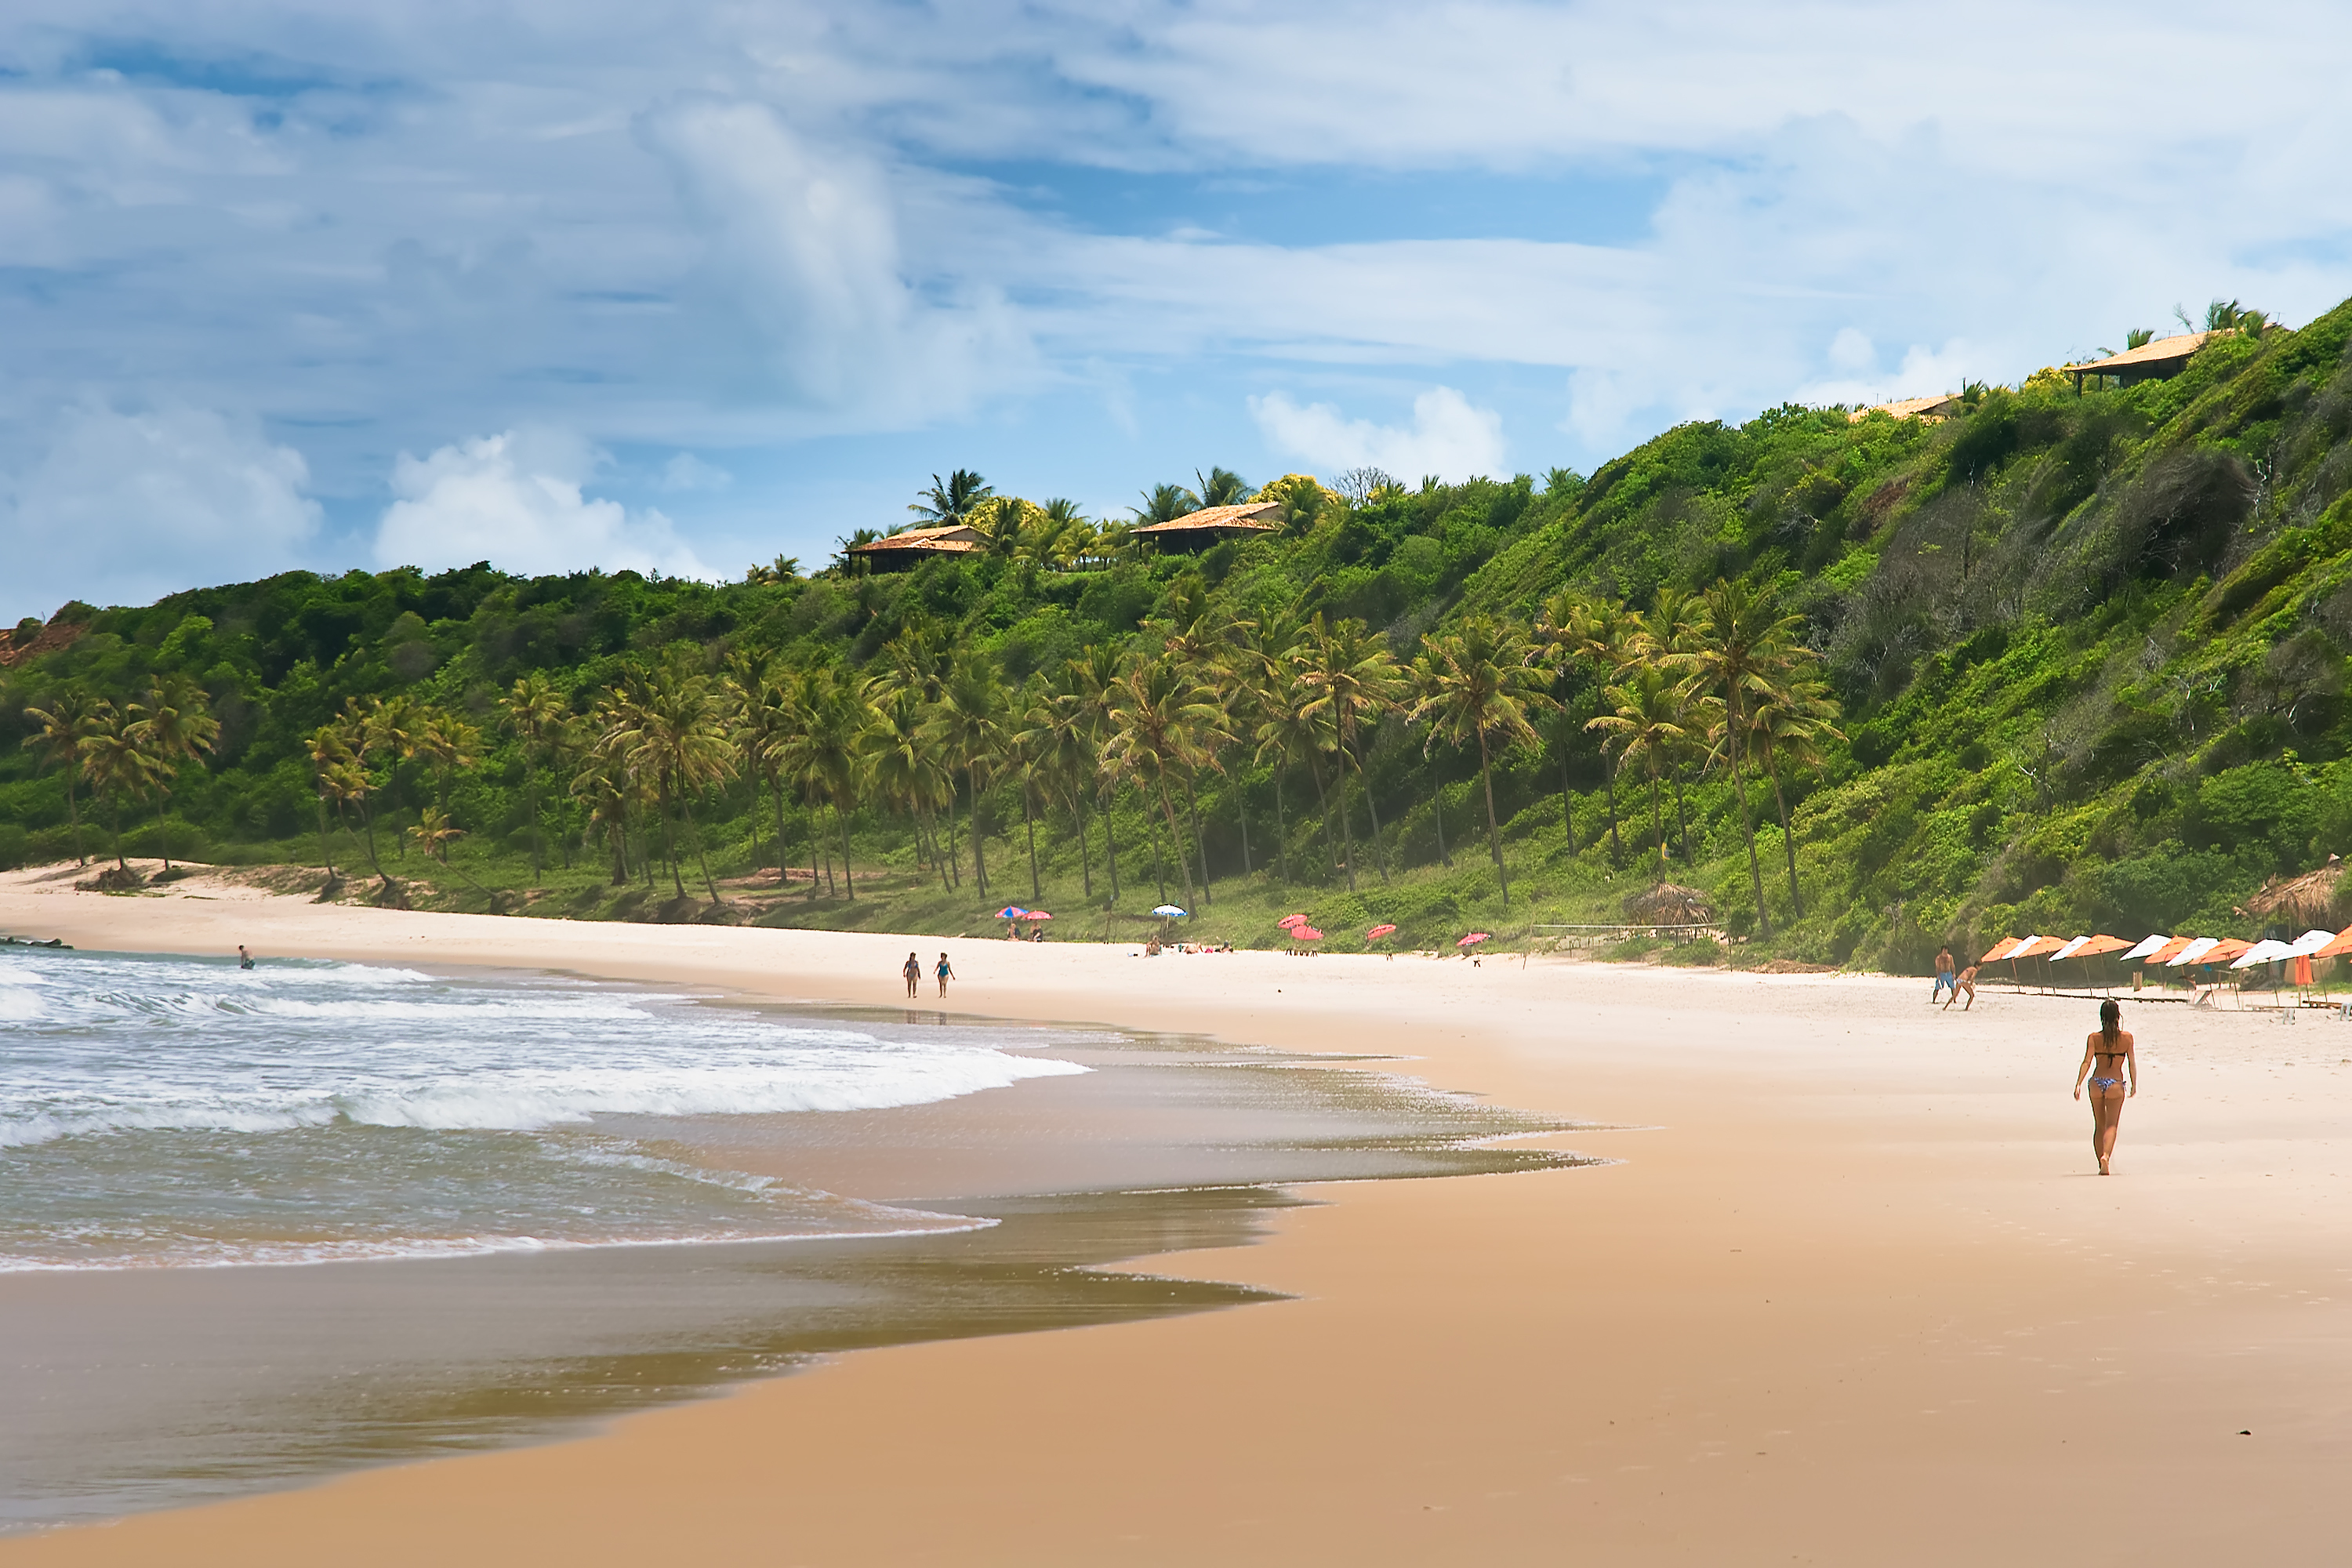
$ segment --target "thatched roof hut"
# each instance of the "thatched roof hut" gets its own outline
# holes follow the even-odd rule
[[[1623,906],[1628,918],[1645,925],[1705,925],[1712,923],[1714,916],[1706,895],[1700,890],[1672,883],[1663,883],[1628,897]]]
[[[2245,911],[2249,916],[2307,928],[2324,926],[2334,929],[2343,922],[2339,918],[2338,892],[2346,867],[2340,858],[2332,854],[2324,867],[2291,879],[2274,879],[2246,901]]]

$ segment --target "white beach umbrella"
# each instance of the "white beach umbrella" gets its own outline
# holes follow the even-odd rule
[[[2232,963],[2231,969],[2244,969],[2259,963],[2276,961],[2291,954],[2292,949],[2290,944],[2273,939],[2266,939],[2258,942]]]
[[[2068,940],[2062,947],[2051,955],[2053,963],[2071,957],[2081,948],[2095,939],[2090,935],[2084,935]]]
[[[2310,930],[2290,945],[2286,956],[2304,956],[2315,953],[2334,940],[2335,932],[2315,930]]]
[[[2121,955],[2126,962],[2144,959],[2172,941],[2173,937],[2164,934],[2153,934],[2146,938]]]
[[[2205,954],[2220,944],[2221,938],[2200,938],[2193,941],[2178,954],[2167,961],[2166,967],[2173,967],[2194,963],[2202,959]]]

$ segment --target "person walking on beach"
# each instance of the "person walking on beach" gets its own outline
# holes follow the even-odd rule
[[[2093,1146],[2101,1176],[2108,1175],[2124,1100],[2137,1094],[2137,1063],[2134,1036],[2120,1029],[2120,1006],[2110,997],[2100,1007],[2101,1029],[2087,1036],[2084,1056],[2079,1068],[2074,1098],[2082,1100],[2087,1076],[2094,1117]]]
[[[901,971],[906,983],[908,999],[913,999],[917,997],[923,967],[917,953],[911,950]]]
[[[955,976],[947,953],[943,952],[940,954],[935,969],[938,986],[938,995],[943,998],[946,994],[950,981]]]
[[[1976,994],[1975,979],[1979,966],[1972,964],[1958,974],[1952,984],[1950,994],[1943,1004],[1943,1010],[1948,1010],[1954,1000],[1958,1000],[1962,991],[1966,992],[1968,1000],[1963,1008],[1964,1013],[1972,1009],[1973,1000]]]
[[[1935,962],[1935,979],[1930,999],[1931,1006],[1947,992],[1956,987],[1955,961],[1948,945],[1938,950]]]
[[[240,971],[249,971],[256,968],[256,962],[244,944],[238,944],[237,949]]]

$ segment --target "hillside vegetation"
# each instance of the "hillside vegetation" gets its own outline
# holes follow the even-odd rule
[[[1615,922],[1658,879],[1698,888],[1748,958],[1915,966],[1937,947],[2034,931],[2256,932],[2245,899],[2351,845],[2352,302],[2296,331],[2270,326],[2212,341],[2176,379],[2076,392],[2054,372],[1969,394],[1964,414],[1938,424],[1793,407],[1674,429],[1594,472],[1405,488],[1375,474],[1276,481],[1286,531],[1185,558],[1143,554],[1124,529],[983,494],[973,475],[934,485],[925,505],[980,527],[987,548],[898,575],[778,564],[722,586],[621,573],[519,579],[490,569],[283,575],[17,627],[0,710],[0,865],[38,862],[116,855],[336,867],[341,895],[598,918],[730,919],[946,932],[979,931],[1005,901],[1054,910],[1056,935],[1141,932],[1163,899],[1195,910],[1196,935],[1272,944],[1277,914],[1304,911],[1346,948],[1376,921],[1424,946],[1477,927],[1515,941],[1540,922]],[[1222,471],[1148,497],[1154,516],[1241,491]]]

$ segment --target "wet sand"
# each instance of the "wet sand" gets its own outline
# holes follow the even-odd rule
[[[1599,1128],[1550,1140],[1618,1163],[1537,1173],[1318,1186],[1256,1246],[1164,1257],[1133,1268],[1279,1292],[1293,1299],[1181,1318],[858,1352],[712,1402],[636,1414],[583,1439],[373,1471],[298,1490],[0,1543],[0,1563],[735,1560],[819,1563],[1587,1561],[1603,1563],[2323,1560],[2336,1542],[2334,1488],[2352,1439],[2352,1316],[2340,1239],[2352,1215],[2352,1028],[2315,1014],[2295,1024],[2134,1004],[2147,1087],[2126,1112],[2116,1178],[2090,1175],[2087,1110],[2067,1099],[2088,1007],[1987,992],[1971,1015],[1929,1013],[1924,980],[1745,977],[1569,964],[1227,955],[1134,959],[1130,948],[957,942],[951,1006],[977,1015],[1206,1033],[1291,1049],[1406,1051],[1429,1082]],[[0,879],[0,929],[107,947],[533,966],[809,1001],[895,1002],[908,939],[381,913],[234,896],[110,899],[43,890],[21,874]],[[862,1197],[922,1187],[881,1161]]]

